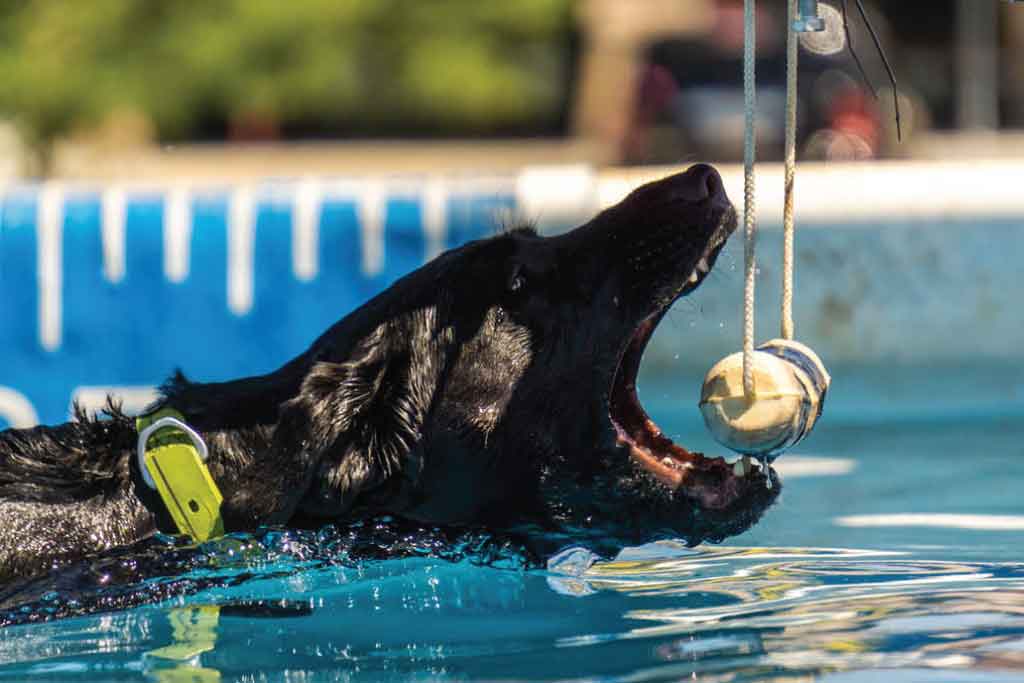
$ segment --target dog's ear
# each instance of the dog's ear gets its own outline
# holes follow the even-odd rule
[[[384,324],[358,343],[343,362],[316,362],[307,374],[295,403],[311,446],[320,454],[303,507],[313,514],[337,514],[349,507],[359,493],[375,487],[396,475],[415,478],[421,465],[418,450],[421,427],[435,394],[440,364],[439,354],[432,344],[415,343],[410,321]]]
[[[280,404],[266,453],[247,464],[244,477],[255,484],[226,491],[222,510],[231,528],[251,528],[260,524],[285,524],[298,512],[311,517],[328,517],[343,514],[354,504],[359,494],[400,477],[416,479],[421,471],[420,431],[435,396],[445,360],[445,347],[450,340],[450,330],[437,332],[433,311],[418,311],[411,316],[389,320],[361,338],[341,356],[324,356],[307,367],[298,386],[297,394]]]
[[[247,469],[248,476],[263,483],[258,496],[243,488],[227,495],[224,508],[226,517],[241,525],[285,523],[298,511],[316,517],[342,514],[352,505],[360,492],[371,489],[408,466],[425,409],[414,400],[409,388],[411,368],[408,339],[385,325],[359,341],[341,362],[318,360],[307,371],[297,395],[282,404],[267,456],[255,460]]]

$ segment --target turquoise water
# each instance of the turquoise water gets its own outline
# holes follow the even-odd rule
[[[613,561],[595,561],[583,551],[565,553],[545,569],[524,569],[513,554],[483,537],[407,539],[389,532],[355,541],[343,531],[277,532],[221,540],[198,557],[166,544],[150,550],[165,559],[164,576],[135,577],[131,560],[96,564],[90,589],[77,592],[39,585],[5,598],[7,628],[0,629],[0,680],[303,681],[458,680],[896,682],[1024,681],[1024,386],[1018,370],[991,368],[839,370],[824,420],[810,439],[778,461],[785,487],[780,500],[754,529],[721,545],[691,549],[669,542],[628,550]],[[648,371],[640,393],[662,428],[686,445],[713,451],[694,413],[692,377],[661,384]],[[374,559],[395,543],[420,557]],[[78,611],[90,613],[34,624],[31,620]]]

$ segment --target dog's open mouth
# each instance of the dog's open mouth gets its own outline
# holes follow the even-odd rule
[[[658,312],[641,321],[623,348],[613,379],[609,403],[609,416],[617,434],[618,443],[628,448],[630,456],[639,467],[677,494],[691,499],[707,510],[722,510],[741,500],[755,486],[763,488],[768,485],[767,479],[775,476],[771,469],[743,456],[730,463],[721,457],[709,458],[699,453],[691,452],[672,442],[648,416],[638,399],[636,381],[644,349],[667,309]],[[689,293],[700,284],[709,269],[704,259],[691,276],[681,294]]]

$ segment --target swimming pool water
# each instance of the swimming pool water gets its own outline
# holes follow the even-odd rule
[[[901,393],[926,391],[930,369],[838,369],[826,416],[810,439],[778,461],[785,487],[780,500],[752,530],[722,545],[688,549],[672,541],[627,550],[613,561],[596,561],[583,552],[562,554],[547,570],[526,570],[481,539],[423,542],[421,557],[390,560],[354,557],[337,532],[271,533],[231,539],[211,548],[204,561],[178,565],[178,577],[154,578],[126,587],[135,600],[116,601],[126,588],[94,587],[76,598],[100,612],[34,624],[25,621],[68,608],[69,591],[39,589],[5,597],[6,620],[23,623],[0,629],[0,680],[295,681],[475,680],[656,681],[1024,681],[1024,531],[1020,482],[1024,480],[1024,393],[1011,371],[963,366],[947,376],[946,390],[899,401]],[[693,407],[692,387],[646,372],[640,385],[645,404],[666,431],[688,446],[714,452]],[[1000,378],[1005,400],[992,401],[992,377]],[[489,550],[495,565],[473,562]]]

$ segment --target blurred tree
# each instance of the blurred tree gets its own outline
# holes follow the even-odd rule
[[[470,134],[543,128],[565,119],[572,0],[428,0],[87,0],[5,0],[0,6],[0,114],[15,121],[30,143],[44,150],[55,138],[102,125],[113,112],[136,112],[148,117],[161,141],[190,139],[220,125],[223,135],[273,136],[278,133],[349,134],[412,132]]]

